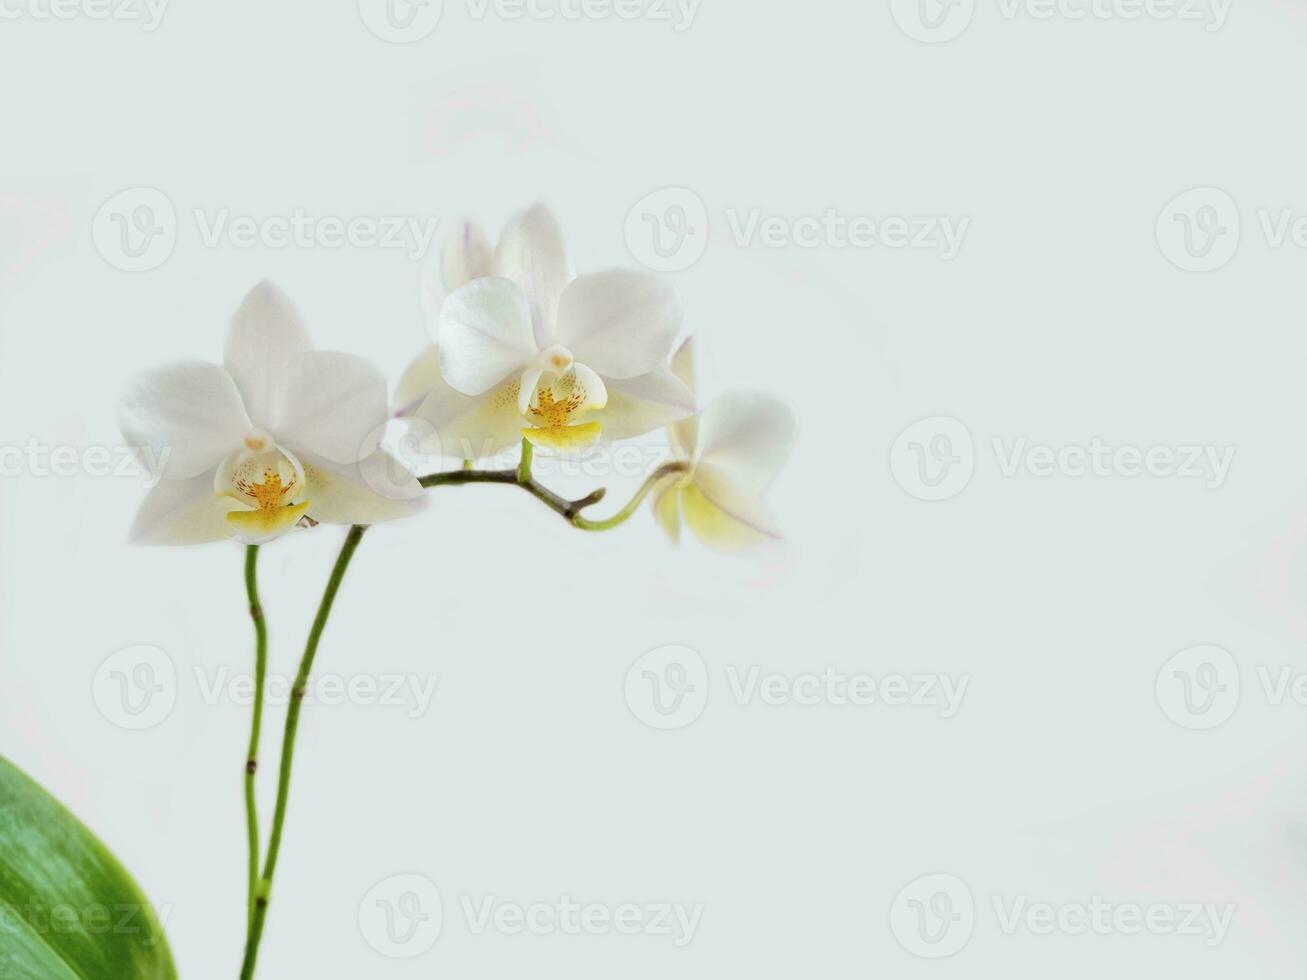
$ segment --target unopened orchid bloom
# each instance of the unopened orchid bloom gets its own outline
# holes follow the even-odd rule
[[[189,544],[231,538],[250,544],[265,543],[301,523],[371,524],[409,515],[423,504],[421,486],[379,446],[388,415],[386,379],[366,361],[349,354],[314,350],[291,301],[266,280],[250,291],[233,318],[222,365],[188,361],[142,374],[131,384],[120,409],[120,425],[129,443],[159,462],[158,482],[142,505],[132,529],[133,541],[150,544]]]
[[[731,392],[711,402],[698,416],[673,423],[669,430],[674,458],[686,466],[685,471],[665,476],[654,489],[653,508],[659,522],[672,540],[678,543],[682,520],[701,541],[717,550],[732,551],[744,549],[780,535],[777,523],[761,498],[791,453],[796,428],[791,411],[782,403],[763,393]],[[692,341],[686,340],[673,357],[672,368],[687,385],[693,387]]]
[[[538,206],[517,217],[505,231],[492,259],[483,236],[470,225],[443,255],[446,295],[434,320],[435,349],[422,354],[402,380],[396,401],[412,405],[422,387],[428,392],[411,414],[432,426],[440,451],[471,458],[491,455],[528,438],[534,445],[566,451],[582,448],[601,438],[611,441],[630,438],[688,416],[693,410],[693,393],[666,366],[682,315],[676,292],[656,278],[634,271],[612,270],[574,277],[567,261],[556,222],[548,211]]]

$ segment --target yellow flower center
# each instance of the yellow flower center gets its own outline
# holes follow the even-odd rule
[[[567,367],[561,374],[546,373],[541,379],[531,397],[524,414],[533,427],[522,430],[525,437],[535,445],[567,450],[580,448],[592,444],[601,434],[600,422],[577,422],[579,417],[604,405],[607,397],[604,391],[596,392],[589,389],[568,352],[561,348],[551,348],[544,353],[549,363],[563,363]]]
[[[245,448],[234,453],[220,466],[215,479],[215,493],[236,499],[247,508],[228,513],[227,520],[239,536],[252,543],[270,539],[295,524],[307,512],[308,500],[296,502],[306,485],[304,468],[293,454],[276,445],[267,433],[256,429],[243,439]]]

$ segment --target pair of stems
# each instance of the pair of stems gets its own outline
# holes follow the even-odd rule
[[[250,737],[246,755],[244,790],[249,855],[248,864],[247,932],[241,980],[253,980],[284,828],[295,744],[302,703],[318,646],[344,575],[367,527],[358,524],[350,528],[332,570],[305,647],[291,693],[283,736],[278,789],[266,858],[259,874],[259,835],[255,790],[266,675],[267,629],[258,591],[257,576],[258,545],[246,547],[245,581],[250,613],[256,636],[255,693]],[[531,470],[533,457],[532,445],[523,439],[521,460],[514,470],[474,470],[466,463],[463,469],[428,475],[419,481],[423,487],[477,483],[512,484],[526,490],[579,529],[597,531],[612,529],[630,518],[650,491],[666,476],[686,470],[685,463],[665,463],[648,478],[628,503],[610,518],[595,521],[583,517],[581,511],[604,498],[603,488],[575,501],[562,498],[534,480]]]

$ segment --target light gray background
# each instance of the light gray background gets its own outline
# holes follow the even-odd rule
[[[319,654],[319,670],[342,678],[440,675],[428,712],[360,703],[306,708],[290,816],[260,976],[642,977],[1301,976],[1307,877],[1307,707],[1269,703],[1256,671],[1307,668],[1307,481],[1301,461],[1303,248],[1266,240],[1257,210],[1307,209],[1301,112],[1307,22],[1298,3],[1238,0],[1221,27],[1161,16],[1031,16],[978,0],[965,31],[943,44],[910,38],[886,4],[703,1],[687,31],[654,21],[479,18],[452,0],[433,34],[410,45],[378,40],[354,4],[175,3],[152,33],[134,21],[38,20],[25,0],[0,25],[3,155],[0,195],[0,444],[116,447],[115,396],[132,371],[179,357],[219,359],[226,319],[249,285],[270,275],[297,300],[319,346],[365,353],[395,378],[424,340],[417,309],[419,266],[400,250],[204,246],[192,214],[411,215],[451,223],[470,213],[491,229],[537,198],[556,209],[581,269],[634,264],[623,229],[630,208],[656,188],[685,187],[705,201],[712,234],[702,260],[674,274],[700,345],[701,391],[769,388],[793,406],[801,427],[796,453],[771,495],[788,543],[743,562],[665,543],[647,513],[607,536],[574,533],[524,494],[497,487],[437,490],[426,515],[367,535]],[[235,977],[241,951],[245,848],[240,785],[248,709],[227,696],[206,704],[194,670],[248,672],[252,651],[236,546],[147,551],[124,543],[141,481],[29,472],[0,481],[0,749],[61,797],[109,842],[161,907],[184,978]],[[685,949],[659,936],[473,935],[461,906],[491,894],[506,902],[703,903],[702,924]],[[847,673],[966,675],[970,686],[955,717],[929,707],[737,704],[725,671],[817,672],[829,665]],[[799,217],[837,214],[969,217],[966,241],[950,262],[927,249],[747,246],[731,237],[727,212]],[[991,440],[1074,447],[1099,437],[1110,445],[1235,447],[1234,465],[1219,488],[1181,477],[1004,476]],[[1003,933],[993,900],[1084,904],[1097,895],[1114,904],[1234,903],[1233,925],[1219,946],[1192,936]],[[291,673],[342,531],[323,527],[267,548],[262,563],[275,673]],[[642,724],[622,694],[628,667],[665,643],[693,646],[709,668],[709,703],[693,725],[664,733]],[[91,223],[105,200],[141,185],[163,190],[179,215],[176,249],[157,269],[127,274],[96,252]],[[891,930],[891,904],[904,885],[936,871],[958,877],[975,897],[974,936],[952,959],[916,958]],[[177,706],[154,728],[122,731],[97,708],[92,681],[105,658],[136,643],[162,647],[179,672]],[[918,418],[956,417],[975,440],[975,473],[961,494],[934,504],[915,499],[891,475],[891,446]],[[444,899],[440,940],[413,959],[383,959],[360,926],[360,903],[394,874],[426,875]],[[1238,706],[1220,727],[1195,732],[1169,716],[1156,682],[1169,657],[1200,643],[1228,649],[1243,682]],[[1169,201],[1193,186],[1225,191],[1242,219],[1238,250],[1221,269],[1182,272],[1155,231]],[[264,734],[261,809],[270,816],[282,711],[272,708]]]

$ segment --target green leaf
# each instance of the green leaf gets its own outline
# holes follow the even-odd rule
[[[0,756],[0,976],[6,980],[175,980],[176,973],[162,928],[154,912],[136,884],[110,852],[80,821],[30,778]]]

